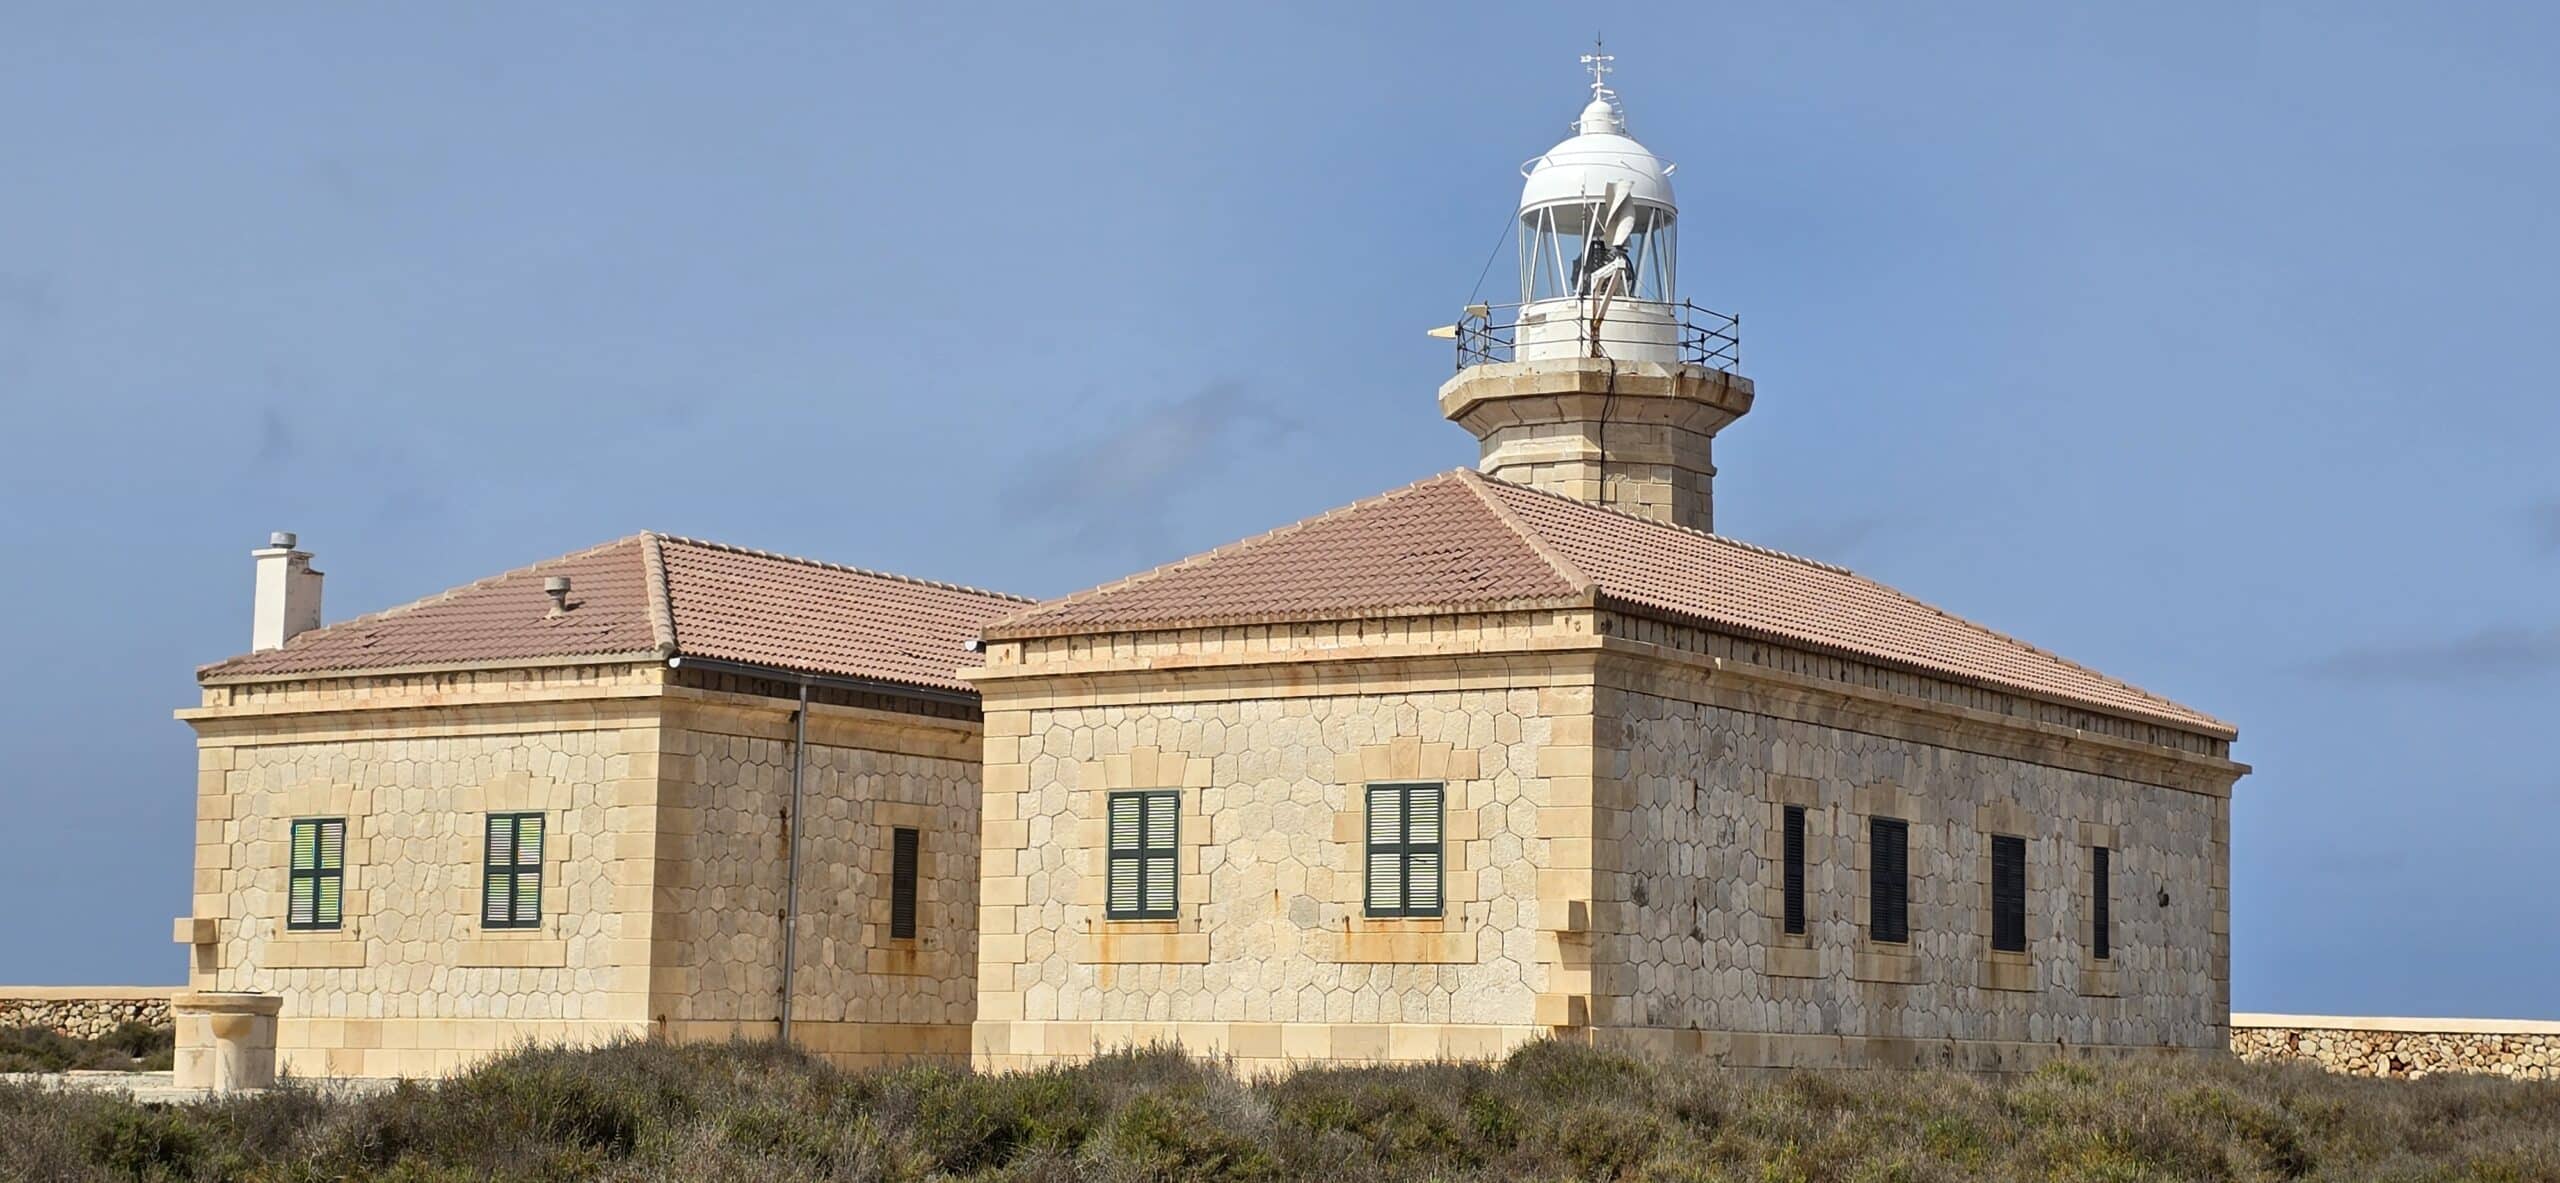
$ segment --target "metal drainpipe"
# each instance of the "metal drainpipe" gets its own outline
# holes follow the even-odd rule
[[[791,781],[791,800],[785,819],[788,839],[785,894],[782,919],[783,929],[779,1008],[779,1041],[788,1046],[791,1039],[793,984],[796,961],[797,895],[803,822],[806,724],[810,687],[805,678],[799,685],[798,707],[794,715],[794,753]]]

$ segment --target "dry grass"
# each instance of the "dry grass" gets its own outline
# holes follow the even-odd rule
[[[2020,1079],[1994,1081],[1941,1073],[1742,1077],[1690,1065],[1644,1063],[1565,1044],[1530,1046],[1501,1064],[1310,1070],[1282,1079],[1240,1084],[1219,1067],[1163,1050],[1115,1054],[1081,1067],[994,1078],[933,1067],[842,1073],[771,1045],[687,1046],[635,1043],[591,1051],[528,1049],[455,1079],[349,1100],[291,1086],[258,1097],[177,1107],[143,1107],[115,1097],[0,1088],[0,1177],[29,1179],[390,1180],[745,1180],[966,1178],[1036,1180],[1977,1180],[2560,1180],[2560,1084],[2469,1078],[2385,1081],[2331,1077],[2309,1068],[2216,1063],[2058,1064]]]

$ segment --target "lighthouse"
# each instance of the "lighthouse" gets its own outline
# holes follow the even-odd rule
[[[1699,307],[1679,296],[1678,209],[1672,183],[1675,166],[1629,135],[1627,114],[1609,80],[1614,58],[1596,49],[1581,59],[1590,72],[1589,97],[1564,140],[1524,163],[1518,213],[1518,301],[1470,305],[1456,330],[1458,372],[1439,392],[1443,413],[1482,441],[1481,470],[1494,477],[1702,531],[1713,531],[1712,444],[1717,432],[1750,409],[1754,387],[1740,375],[1738,318]]]

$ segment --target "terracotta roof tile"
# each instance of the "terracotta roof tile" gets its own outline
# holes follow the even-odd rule
[[[514,660],[589,657],[659,658],[678,656],[735,661],[819,674],[966,691],[955,672],[976,660],[964,647],[987,621],[1028,604],[1021,598],[682,538],[643,533],[476,582],[417,602],[306,632],[277,649],[239,656],[198,671],[206,679],[348,672]],[[572,577],[571,611],[553,617],[543,581],[554,574]]]
[[[220,677],[370,670],[531,658],[645,654],[657,648],[647,613],[651,593],[643,551],[648,537],[641,534],[474,582],[409,604],[304,632],[279,648],[242,655],[202,669],[199,676]],[[543,581],[554,574],[571,577],[573,611],[552,617]]]
[[[2020,691],[2107,712],[2228,735],[2229,725],[1943,611],[1844,569],[1457,470],[1277,531],[1002,619],[985,629],[990,638],[1053,635],[1139,627],[1189,627],[1571,601],[1589,597],[1635,612]]]
[[[979,660],[968,648],[986,622],[1029,604],[1021,598],[669,536],[661,546],[677,651],[685,657],[728,660],[814,673],[865,678],[964,691],[972,688],[954,675]]]
[[[1460,479],[1434,477],[1193,558],[1158,568],[1006,618],[1000,624],[1007,636],[1102,631],[1121,625],[1198,619],[1238,624],[1265,618],[1351,617],[1400,608],[1560,602],[1585,590],[1542,553],[1535,540],[1503,520],[1499,510]]]
[[[2102,710],[2219,731],[2231,730],[2219,720],[1938,609],[1849,570],[1699,531],[1607,510],[1565,497],[1477,477],[1533,530],[1601,587],[1603,599],[1629,609],[2021,690]]]

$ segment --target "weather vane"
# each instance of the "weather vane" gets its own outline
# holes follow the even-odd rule
[[[1603,52],[1603,42],[1600,34],[1595,34],[1594,52],[1580,56],[1581,63],[1590,69],[1593,79],[1591,83],[1594,99],[1606,99],[1610,93],[1605,82],[1605,76],[1613,71],[1614,56]]]

